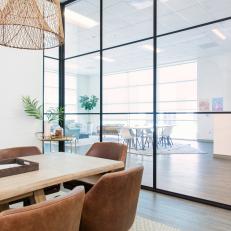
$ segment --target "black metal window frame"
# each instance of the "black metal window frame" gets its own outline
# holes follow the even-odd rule
[[[59,49],[59,58],[56,58],[44,55],[44,58],[54,59],[59,61],[59,106],[65,107],[65,60],[67,60],[84,56],[96,53],[100,54],[100,113],[69,113],[63,112],[67,115],[100,115],[100,140],[102,143],[103,139],[102,129],[103,127],[103,115],[125,115],[144,114],[153,115],[153,131],[156,131],[157,121],[157,115],[170,114],[198,115],[217,114],[231,114],[231,111],[217,112],[197,112],[199,111],[191,112],[158,112],[157,109],[157,57],[158,59],[156,49],[154,49],[153,54],[153,112],[141,112],[103,113],[103,52],[109,50],[130,45],[149,40],[153,40],[153,47],[157,47],[157,42],[158,38],[159,38],[179,33],[199,28],[226,21],[231,20],[231,16],[219,19],[189,27],[173,31],[158,35],[157,32],[157,0],[153,0],[154,4],[153,5],[153,36],[133,41],[110,47],[104,48],[103,45],[103,0],[99,0],[100,2],[100,49],[70,57],[65,57],[65,43]],[[221,203],[214,201],[204,199],[174,192],[158,188],[157,181],[157,157],[156,144],[157,146],[156,137],[156,132],[153,132],[153,138],[154,142],[153,149],[153,187],[146,186],[142,185],[142,188],[148,190],[172,196],[192,201],[214,206],[226,209],[231,210],[231,205]],[[69,0],[61,4],[61,7],[63,20],[65,28],[64,8],[70,4],[76,2],[79,0]],[[59,151],[65,151],[65,146],[63,142],[60,142],[59,147]],[[65,121],[59,124],[64,125]],[[44,89],[43,92],[44,95]]]

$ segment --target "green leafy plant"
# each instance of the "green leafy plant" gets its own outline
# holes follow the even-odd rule
[[[39,101],[36,99],[32,99],[28,96],[24,96],[23,98],[22,96],[23,107],[24,105],[24,110],[28,116],[34,117],[35,119],[42,120],[43,118],[43,106],[41,105],[39,105]]]
[[[28,116],[34,117],[35,119],[42,120],[43,118],[43,105],[40,105],[38,100],[36,99],[31,99],[31,97],[29,96],[23,96],[22,99],[24,110]],[[48,122],[57,121],[63,121],[64,119],[64,108],[62,107],[59,107],[55,108],[50,108],[46,113],[45,111],[45,115],[47,118]]]
[[[56,108],[51,108],[46,112],[45,116],[46,116],[48,121],[50,122],[55,121],[64,121],[64,108],[62,107],[58,107]]]
[[[84,95],[85,96],[80,96],[80,101],[79,101],[81,105],[81,109],[82,108],[88,111],[93,110],[96,106],[99,99],[94,95],[90,96]]]

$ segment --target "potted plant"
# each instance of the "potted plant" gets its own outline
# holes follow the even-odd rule
[[[31,97],[29,96],[23,96],[22,99],[24,110],[28,116],[34,117],[34,118],[39,120],[43,120],[44,116],[46,117],[46,121],[44,121],[44,136],[50,136],[51,127],[50,123],[54,121],[63,121],[64,119],[64,107],[50,108],[43,114],[43,105],[39,104],[39,101],[36,99],[31,99]]]
[[[94,95],[90,96],[90,97],[86,95],[82,96],[80,96],[80,102],[81,108],[82,108],[89,112],[95,108],[99,99]]]
[[[98,103],[99,98],[98,98],[94,95],[89,96],[85,95],[84,96],[80,96],[80,101],[79,99],[80,105],[80,107],[87,111],[88,113],[92,110],[97,106],[97,101]],[[92,127],[90,119],[90,116],[88,116],[88,120],[87,127],[88,133],[92,134]]]

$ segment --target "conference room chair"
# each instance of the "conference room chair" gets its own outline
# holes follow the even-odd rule
[[[86,156],[90,156],[95,157],[108,159],[122,161],[124,162],[124,166],[126,164],[127,150],[127,145],[118,143],[110,142],[98,142],[93,144],[86,154]],[[71,190],[75,187],[79,185],[84,185],[86,191],[89,191],[94,184],[101,178],[102,174],[97,174],[99,175],[88,177],[86,177],[78,180],[74,180],[66,182],[63,184],[64,188]]]
[[[78,187],[66,195],[33,205],[21,208],[11,209],[0,213],[0,230],[3,231],[67,231],[78,231],[80,224],[80,220],[85,196],[84,187]]]
[[[135,167],[127,170],[104,174],[100,179],[90,190],[86,195],[85,198],[82,215],[80,227],[80,231],[128,231],[134,223],[136,212],[139,194],[141,186],[141,182],[143,171],[143,167]]]

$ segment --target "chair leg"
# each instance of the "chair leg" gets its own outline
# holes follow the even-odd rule
[[[140,148],[142,148],[142,145],[138,138],[137,139],[137,147],[139,145]]]
[[[163,147],[164,145],[164,137],[162,135],[159,140],[160,145]]]
[[[148,137],[145,137],[145,140],[144,145],[145,147],[147,143],[148,144],[148,148],[149,148],[149,144]]]
[[[167,137],[163,137],[164,141],[164,146],[166,149],[167,145]]]
[[[173,142],[171,137],[169,135],[169,139],[171,146],[173,146]]]
[[[24,207],[29,206],[36,203],[35,202],[35,201],[33,197],[29,197],[31,198],[25,198],[23,201],[23,205]]]
[[[130,139],[126,139],[126,143],[128,147],[128,151],[130,152],[131,148],[131,140]]]

